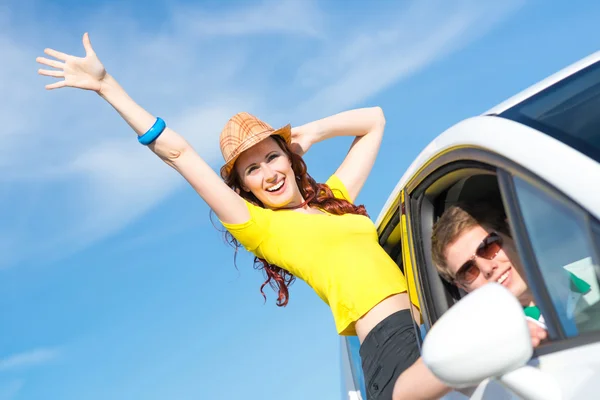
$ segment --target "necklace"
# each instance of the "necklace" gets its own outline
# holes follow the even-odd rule
[[[308,203],[314,199],[315,195],[313,194],[312,193],[309,197],[300,204],[296,206],[284,207],[279,208],[279,210],[292,210],[300,208],[303,208],[308,205]]]

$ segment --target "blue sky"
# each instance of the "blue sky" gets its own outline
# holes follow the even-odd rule
[[[289,307],[277,308],[271,291],[265,305],[258,290],[263,276],[252,269],[250,256],[240,257],[235,270],[232,253],[208,219],[209,210],[183,180],[136,142],[134,135],[113,110],[92,93],[72,90],[44,91],[47,78],[37,76],[35,58],[47,47],[82,55],[81,34],[89,30],[94,47],[107,68],[141,104],[184,135],[215,168],[219,168],[218,133],[230,115],[245,109],[276,125],[304,123],[349,108],[379,104],[386,112],[387,126],[382,152],[360,197],[374,219],[406,167],[434,136],[461,119],[484,111],[518,91],[599,48],[597,26],[600,4],[590,1],[551,2],[506,0],[501,2],[462,1],[344,2],[289,1],[123,2],[28,1],[0,0],[0,121],[0,222],[0,399],[234,399],[340,399],[339,341],[329,310],[302,281],[292,286]],[[310,174],[324,181],[343,158],[350,139],[342,138],[314,146],[306,157]]]

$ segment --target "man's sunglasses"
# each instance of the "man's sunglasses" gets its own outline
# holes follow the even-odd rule
[[[491,260],[496,257],[496,256],[502,248],[502,239],[496,232],[492,232],[487,236],[486,236],[478,246],[475,252],[459,269],[456,273],[454,280],[456,283],[469,284],[473,282],[480,274],[480,269],[475,261],[477,257],[482,258],[487,260]]]

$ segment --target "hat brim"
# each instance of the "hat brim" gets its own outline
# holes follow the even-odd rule
[[[226,179],[229,175],[237,159],[242,153],[271,136],[278,135],[282,137],[288,145],[291,143],[291,124],[288,124],[276,130],[268,130],[260,133],[248,138],[235,150],[232,157],[221,167],[220,172],[222,178]]]

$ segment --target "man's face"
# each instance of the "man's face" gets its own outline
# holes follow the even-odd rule
[[[498,232],[477,225],[461,234],[454,242],[447,246],[445,254],[449,271],[455,279],[455,284],[468,292],[472,291],[490,282],[498,282],[508,289],[518,298],[522,305],[526,306],[530,304],[532,298],[524,278],[524,274],[512,238]],[[459,279],[463,277],[469,279]],[[479,254],[475,255],[479,250]]]

